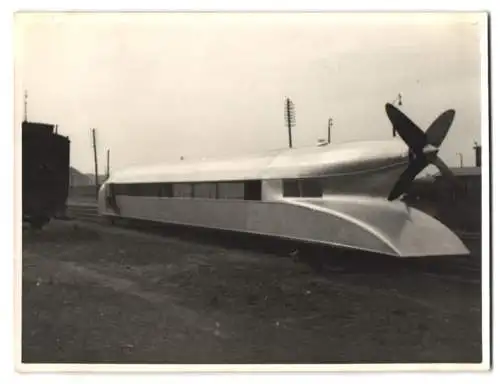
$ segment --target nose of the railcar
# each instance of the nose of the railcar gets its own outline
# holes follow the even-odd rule
[[[104,211],[105,209],[105,201],[109,187],[109,183],[108,182],[104,182],[100,187],[98,191],[98,200],[97,198],[98,212],[100,213]]]

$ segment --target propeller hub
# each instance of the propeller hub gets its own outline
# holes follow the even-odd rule
[[[431,144],[429,144],[425,146],[423,150],[424,153],[434,153],[439,151],[439,148],[436,147]]]
[[[424,156],[429,160],[436,157],[439,150],[438,148],[430,144],[429,144],[424,147],[422,153],[423,151]]]

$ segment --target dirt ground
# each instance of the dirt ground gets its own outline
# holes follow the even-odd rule
[[[173,237],[138,232],[126,229],[72,221],[54,221],[41,231],[23,230],[22,337],[22,362],[27,363],[180,363],[193,364],[216,363],[222,364],[239,363],[426,363],[481,362],[481,286],[466,279],[450,280],[423,273],[397,273],[380,271],[353,273],[334,272],[322,273],[293,258],[215,244],[195,243]]]

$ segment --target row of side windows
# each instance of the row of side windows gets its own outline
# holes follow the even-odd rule
[[[283,197],[323,197],[323,190],[321,182],[319,179],[291,179],[287,180],[283,180]]]
[[[257,200],[261,200],[261,180],[251,180],[243,182],[213,182],[191,183],[146,183],[112,184],[110,186],[111,192],[116,195],[137,196],[164,197],[197,198],[222,199]],[[322,197],[324,193],[320,179],[289,179],[283,181],[283,197]]]
[[[251,180],[243,182],[221,182],[183,183],[138,183],[116,184],[110,184],[110,192],[115,195],[136,196],[162,197],[198,198],[221,199],[257,200],[261,200],[261,180]]]

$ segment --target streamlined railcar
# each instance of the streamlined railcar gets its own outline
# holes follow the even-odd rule
[[[355,142],[336,145],[275,151],[267,154],[237,159],[189,161],[151,167],[140,167],[116,173],[100,188],[98,208],[101,215],[109,217],[119,217],[271,236],[401,257],[441,255],[462,255],[470,253],[462,242],[450,229],[434,218],[409,206],[399,199],[409,188],[414,178],[430,164],[434,164],[450,182],[455,182],[451,172],[437,154],[454,118],[455,110],[448,110],[438,116],[425,133],[397,108],[386,103],[386,114],[401,139],[375,142]]]
[[[409,163],[408,150],[399,140],[379,142],[351,143],[340,145],[277,151],[264,155],[222,160],[183,161],[173,164],[130,169],[114,174],[100,189],[98,207],[100,214],[107,217],[119,217],[271,236],[401,257],[468,254],[468,250],[454,233],[437,220],[418,210],[408,207],[403,201],[387,201],[387,195]]]

